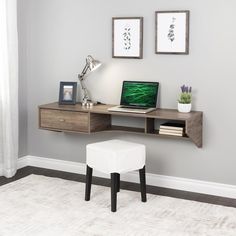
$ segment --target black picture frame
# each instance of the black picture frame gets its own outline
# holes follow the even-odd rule
[[[60,82],[59,99],[59,104],[62,105],[74,105],[76,104],[77,90],[77,82]]]

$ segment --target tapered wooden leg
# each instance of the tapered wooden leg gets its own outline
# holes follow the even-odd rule
[[[111,173],[111,210],[112,212],[116,212],[117,206],[117,173]]]
[[[146,194],[146,180],[145,169],[145,165],[143,168],[139,170],[140,182],[141,194],[141,198],[142,202],[146,202],[147,201]]]
[[[90,199],[91,190],[92,176],[93,169],[91,168],[87,165],[86,176],[86,186],[85,197],[85,201],[89,201]]]
[[[117,173],[117,177],[115,178],[117,178],[116,185],[117,188],[117,192],[120,192],[120,175],[121,174]]]

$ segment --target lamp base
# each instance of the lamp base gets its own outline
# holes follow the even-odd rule
[[[93,104],[94,105],[96,104],[91,101],[85,101],[87,102],[83,101],[82,103],[82,107],[85,108],[93,108]]]
[[[98,105],[105,105],[107,104],[97,101],[90,101],[92,100],[85,102],[77,102],[77,104],[81,104],[83,106],[81,107],[88,108]]]

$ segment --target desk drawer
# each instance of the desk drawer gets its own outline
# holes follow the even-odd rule
[[[54,110],[50,109],[41,109],[39,110],[40,114],[40,128],[53,129],[61,131],[65,131],[84,132],[88,132],[89,124],[89,120],[88,113],[79,112],[71,111]]]

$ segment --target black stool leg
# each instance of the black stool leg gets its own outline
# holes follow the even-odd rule
[[[116,212],[117,206],[117,173],[111,173],[111,210],[112,212]]]
[[[117,192],[120,192],[120,175],[121,174],[117,173],[117,183],[116,181]]]
[[[146,182],[145,169],[145,165],[143,168],[139,170],[140,181],[141,193],[141,198],[142,202],[146,202],[147,201],[146,194]]]
[[[89,201],[90,199],[91,188],[92,176],[93,169],[91,168],[87,165],[86,176],[86,186],[85,197],[85,201]]]

